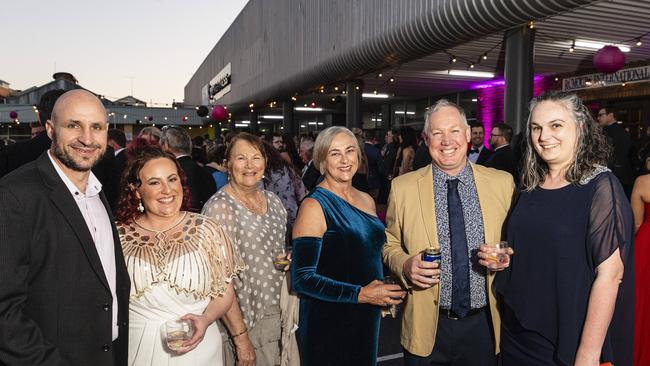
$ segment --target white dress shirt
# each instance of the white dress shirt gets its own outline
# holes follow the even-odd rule
[[[481,147],[475,148],[473,145],[468,156],[468,160],[472,162],[472,163],[476,163],[477,160],[483,148],[484,149],[485,148],[484,145],[479,146]],[[474,149],[478,150],[478,152],[472,152],[471,150],[475,150]]]
[[[118,329],[117,316],[118,308],[116,290],[116,270],[114,241],[112,228],[109,216],[100,198],[100,194],[102,186],[91,170],[86,187],[86,194],[82,193],[66,175],[52,157],[49,150],[48,155],[58,174],[70,192],[76,203],[86,223],[88,229],[92,237],[100,259],[104,273],[109,285],[112,297],[112,339],[115,340],[118,336]]]

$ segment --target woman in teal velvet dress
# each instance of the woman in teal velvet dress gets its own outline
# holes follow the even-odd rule
[[[384,226],[376,216],[374,202],[370,196],[352,187],[352,179],[358,167],[360,151],[357,141],[352,132],[343,127],[330,127],[319,134],[315,142],[313,159],[315,166],[324,176],[324,180],[303,200],[293,231],[293,254],[292,266],[293,290],[300,295],[299,327],[297,334],[301,365],[376,365],[381,307],[400,303],[405,294],[398,285],[384,284],[381,251],[384,241]]]

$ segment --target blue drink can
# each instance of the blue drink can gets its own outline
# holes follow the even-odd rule
[[[422,259],[423,261],[440,263],[441,259],[441,253],[439,249],[431,248],[427,248],[422,254]]]

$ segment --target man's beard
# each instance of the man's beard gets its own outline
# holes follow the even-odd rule
[[[58,145],[57,137],[55,132],[52,133],[52,139],[51,150],[53,154],[63,165],[72,170],[80,172],[86,172],[92,169],[103,157],[106,152],[106,149],[100,153],[96,160],[91,163],[88,167],[78,164],[65,150]],[[88,147],[99,148],[100,150],[102,146],[92,145],[87,146]]]

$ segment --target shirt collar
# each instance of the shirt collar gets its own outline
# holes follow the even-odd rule
[[[473,177],[471,166],[468,160],[465,166],[457,176],[450,176],[445,172],[441,170],[434,164],[432,164],[432,168],[434,177],[434,181],[445,182],[452,179],[457,179],[463,184],[470,184]]]
[[[125,148],[121,148],[117,150],[115,150],[114,155],[116,156],[121,152],[124,150],[125,150]]]
[[[89,176],[86,187],[86,191],[85,196],[67,176],[55,161],[51,154],[49,150],[47,152],[51,162],[53,165],[57,173],[64,183],[76,201],[87,197],[92,197],[97,195],[100,193],[102,186],[100,182],[93,173],[91,170]]]
[[[494,151],[496,151],[502,148],[511,145],[507,143],[507,144],[502,145],[494,149]]]

